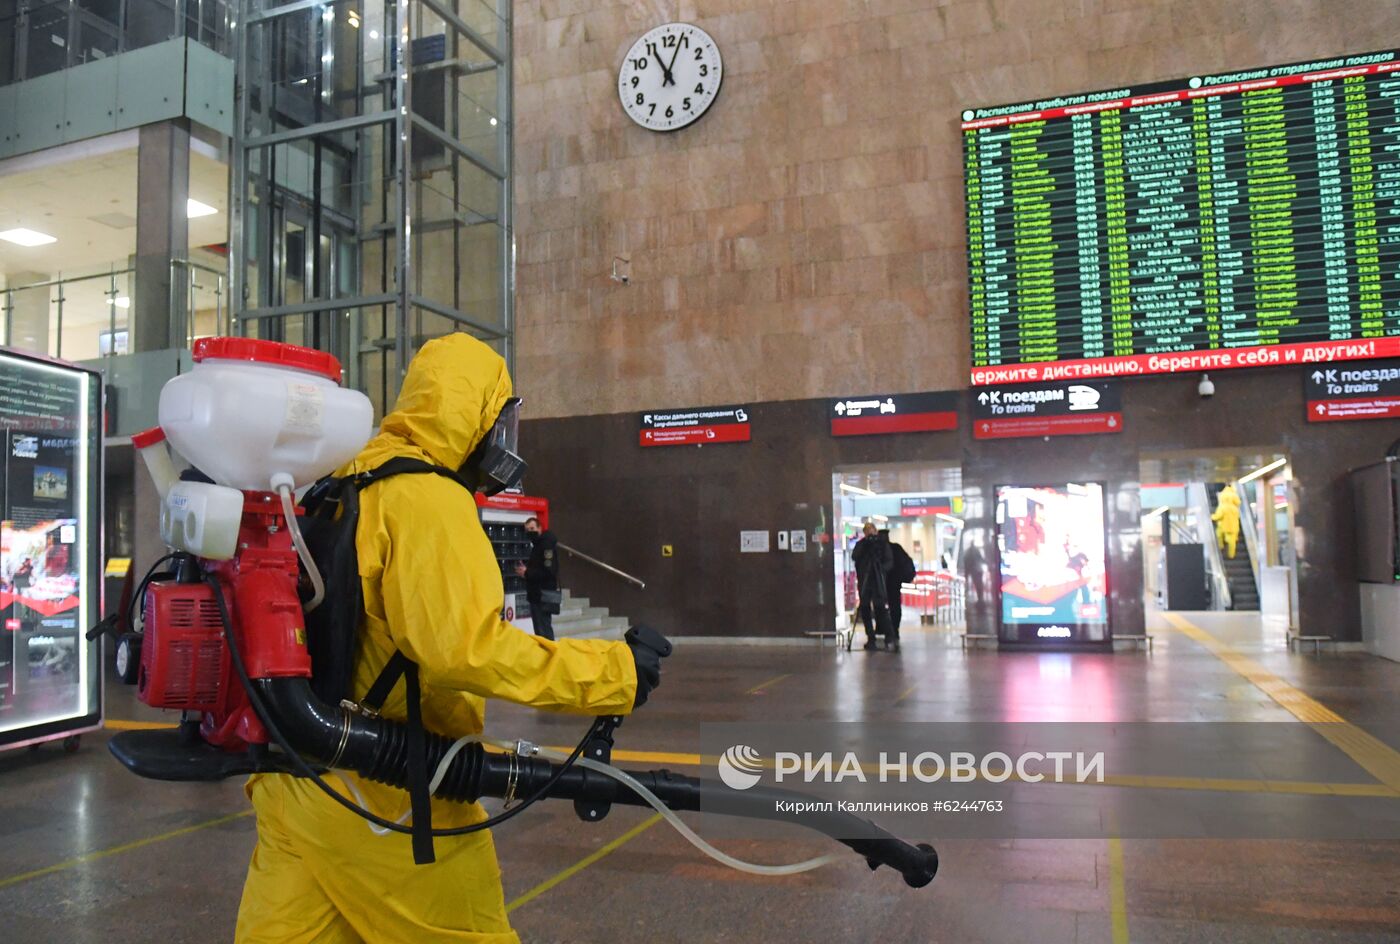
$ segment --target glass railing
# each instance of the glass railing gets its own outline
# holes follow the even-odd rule
[[[98,273],[55,278],[0,289],[0,326],[4,344],[71,361],[86,361],[128,354],[136,348],[132,336],[137,318],[147,316],[135,308],[135,270],[129,267]],[[152,313],[151,317],[165,319],[171,328],[171,348],[189,348],[197,337],[230,333],[227,278],[225,271],[187,260],[172,260],[170,267],[171,300],[168,310]]]
[[[0,85],[24,81],[184,36],[225,55],[231,55],[230,27],[234,11],[233,0],[58,0],[31,4],[17,12],[12,5],[0,1]]]

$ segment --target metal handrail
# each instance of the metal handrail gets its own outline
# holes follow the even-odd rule
[[[1241,495],[1240,510],[1240,526],[1250,558],[1250,563],[1257,589],[1262,586],[1262,578],[1261,569],[1264,563],[1260,558],[1261,551],[1258,540],[1257,531],[1257,523],[1252,506],[1246,495]],[[1238,490],[1242,492],[1245,486],[1240,486]]]
[[[581,559],[586,562],[611,573],[635,585],[640,589],[645,589],[646,585],[644,581],[572,547],[558,542],[557,547],[561,550]]]
[[[1211,508],[1206,486],[1201,483],[1190,483],[1187,488],[1188,503],[1194,513],[1199,539],[1206,549],[1214,592],[1213,601],[1218,609],[1227,610],[1232,609],[1233,599],[1225,573],[1224,560],[1221,553],[1214,524],[1211,519]]]

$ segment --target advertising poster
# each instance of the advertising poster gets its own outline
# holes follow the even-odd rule
[[[97,621],[99,598],[97,568],[99,439],[99,390],[95,376],[75,368],[0,352],[0,551],[0,743],[24,738],[37,730],[42,736],[61,726],[80,727],[85,719],[92,724],[98,712],[97,644],[86,642],[84,632]]]
[[[1001,637],[1006,642],[1050,645],[1108,640],[1108,628],[1104,488],[1098,483],[1069,484],[1052,486],[998,486],[996,494],[997,541],[1000,561]]]

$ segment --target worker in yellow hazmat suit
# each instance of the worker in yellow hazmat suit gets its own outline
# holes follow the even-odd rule
[[[1233,485],[1227,484],[1217,498],[1217,508],[1210,518],[1215,522],[1219,546],[1225,550],[1230,560],[1235,558],[1240,529],[1240,499]]]
[[[520,631],[501,620],[503,589],[498,564],[479,520],[473,497],[461,484],[439,475],[398,475],[376,482],[361,493],[356,545],[365,609],[353,684],[357,697],[363,696],[397,648],[420,668],[423,726],[452,738],[483,731],[484,698],[494,697],[544,709],[600,715],[629,713],[660,677],[641,672],[627,643],[598,640],[548,640]],[[236,939],[241,944],[298,944],[302,942],[464,942],[516,944],[508,919],[490,831],[436,839],[436,862],[415,866],[407,834],[375,835],[363,819],[332,801],[308,781],[284,775],[256,775],[246,787],[256,812],[258,836],[238,916]],[[513,393],[504,360],[484,344],[462,333],[427,342],[411,363],[394,411],[384,418],[380,431],[338,476],[367,471],[401,455],[458,470],[486,436]],[[349,798],[351,783],[371,812],[395,820],[409,809],[408,793],[340,770],[327,781]],[[432,800],[433,826],[454,827],[479,822],[487,816],[479,805]],[[401,679],[382,709],[386,718],[406,718],[405,685]]]

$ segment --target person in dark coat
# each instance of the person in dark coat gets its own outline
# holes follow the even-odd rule
[[[871,652],[877,648],[876,631],[885,639],[888,647],[892,639],[888,606],[887,579],[893,564],[889,542],[881,539],[874,524],[867,522],[863,529],[864,536],[852,550],[852,559],[856,570],[859,601],[859,614],[865,628],[867,639],[864,649]]]
[[[533,622],[535,634],[551,640],[555,639],[552,626],[553,608],[542,603],[543,591],[558,591],[558,559],[557,540],[552,532],[543,529],[538,518],[532,517],[525,522],[524,527],[533,545],[528,562],[516,564],[516,573],[525,578],[527,597]]]
[[[890,541],[888,528],[878,533],[890,550],[892,566],[886,577],[886,589],[890,618],[891,634],[887,639],[887,646],[897,651],[899,647],[902,618],[902,588],[904,584],[913,582],[917,574],[917,569],[911,557],[899,543]]]

